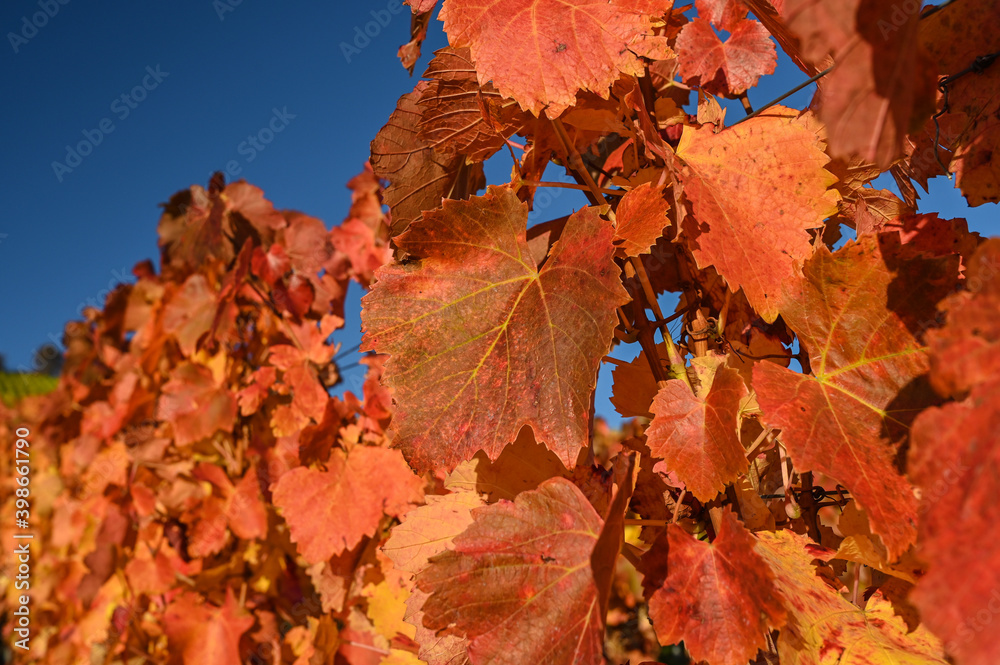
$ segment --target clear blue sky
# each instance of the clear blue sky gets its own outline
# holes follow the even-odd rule
[[[29,368],[33,350],[46,341],[59,341],[66,321],[77,318],[84,305],[101,305],[109,287],[126,278],[136,261],[157,257],[156,230],[160,204],[176,191],[200,183],[231,161],[279,207],[297,209],[320,218],[330,226],[342,221],[350,202],[345,182],[360,170],[369,153],[369,143],[394,108],[396,99],[416,83],[399,64],[395,51],[409,37],[409,9],[392,14],[390,0],[267,2],[244,0],[188,0],[160,3],[7,0],[0,11],[0,77],[3,87],[2,161],[0,179],[6,213],[0,221],[0,350],[11,369]],[[921,207],[950,217],[965,216],[976,230],[986,231],[997,213],[993,205],[970,210],[948,181],[940,177]],[[749,94],[758,106],[805,78],[783,57],[777,74]],[[386,23],[366,47],[347,58],[343,49],[372,18],[373,10]],[[287,124],[261,152],[243,142],[270,123],[275,111],[288,117]],[[346,349],[359,341],[357,290],[349,303],[346,329],[335,335]],[[54,170],[53,162],[67,163],[67,145],[74,146],[88,137],[101,139],[91,153]],[[567,190],[549,210],[553,218],[585,203],[583,197]],[[432,50],[446,44],[438,22],[434,20],[417,73],[422,72]],[[610,371],[603,370],[597,411],[618,421],[608,401]],[[507,179],[510,163],[489,164],[491,183]],[[811,87],[785,103],[800,108],[811,98]],[[638,351],[624,348],[614,355],[630,358]],[[54,17],[37,18],[46,4]],[[743,113],[737,106],[729,111],[735,119]],[[42,25],[25,29],[25,19]]]

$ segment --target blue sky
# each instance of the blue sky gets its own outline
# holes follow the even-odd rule
[[[341,222],[351,201],[344,183],[362,168],[372,139],[394,108],[396,99],[416,83],[399,64],[395,51],[409,36],[409,10],[396,0],[258,2],[247,0],[185,0],[169,3],[108,1],[97,4],[73,0],[7,0],[0,9],[0,75],[4,96],[0,173],[6,214],[0,222],[0,348],[10,368],[29,368],[32,352],[43,342],[60,340],[64,325],[88,305],[101,305],[110,287],[129,278],[134,263],[158,256],[156,228],[161,201],[194,183],[205,184],[211,172],[231,167],[265,192],[277,207],[302,210],[332,225]],[[939,177],[920,207],[949,217],[966,216],[975,230],[986,231],[996,213],[993,205],[970,210],[949,181]],[[782,56],[777,74],[748,94],[757,107],[805,78]],[[335,335],[347,349],[359,341],[358,294],[353,290],[345,329]],[[570,191],[560,193],[550,211],[553,218],[586,203],[581,195]],[[417,73],[422,72],[432,50],[446,44],[438,22],[434,20]],[[246,139],[270,125],[282,128],[270,143],[255,149]],[[610,416],[608,371],[602,371],[597,412]],[[493,183],[506,180],[510,165],[500,158],[486,169]],[[374,19],[382,19],[368,44],[354,38]],[[67,148],[83,141],[96,144],[88,155],[67,155]],[[811,98],[812,86],[784,103],[801,109]],[[614,355],[630,358],[638,351],[623,348]],[[729,112],[733,119],[743,116],[738,103]]]

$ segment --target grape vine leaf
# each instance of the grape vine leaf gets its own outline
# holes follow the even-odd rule
[[[164,331],[174,336],[183,354],[189,358],[196,352],[198,341],[211,327],[217,311],[216,300],[217,294],[210,288],[204,274],[192,274],[170,298],[164,309],[163,326]]]
[[[920,11],[902,11],[901,5],[893,0],[786,0],[783,15],[790,31],[801,38],[803,55],[814,65],[826,64],[831,56],[838,66],[819,83],[821,101],[819,113],[828,131],[831,154],[835,157],[859,156],[886,170],[902,153],[903,139],[912,127],[919,127],[930,114],[933,103],[933,79],[929,61],[921,49],[918,38]]]
[[[242,662],[239,647],[240,636],[254,625],[255,618],[238,607],[231,589],[227,588],[225,602],[221,607],[205,603],[197,594],[188,592],[178,596],[168,605],[164,614],[163,626],[173,652],[180,655],[185,665],[237,665]]]
[[[472,525],[453,540],[453,549],[432,558],[429,566],[417,576],[418,587],[431,595],[423,605],[425,627],[436,631],[452,626],[467,636],[471,661],[477,665],[536,663],[595,665],[603,662],[604,619],[593,565],[606,562],[591,562],[602,527],[602,520],[578,488],[565,478],[553,478],[518,496],[513,503],[504,500],[475,510]]]
[[[348,454],[338,448],[333,450],[324,471],[303,467],[297,467],[283,474],[272,487],[273,501],[288,523],[292,538],[306,562],[316,563],[356,546],[364,536],[373,535],[383,515],[398,516],[423,500],[423,483],[409,468],[398,451],[385,448],[356,446]]]
[[[514,442],[503,449],[497,459],[491,461],[484,451],[478,451],[473,458],[458,465],[444,480],[445,487],[450,490],[475,491],[485,496],[487,502],[494,502],[500,498],[512,500],[523,491],[535,489],[544,481],[556,476],[566,477],[567,469],[557,456],[542,444],[535,440],[530,427],[523,427]]]
[[[420,81],[412,92],[401,96],[395,110],[371,143],[371,165],[376,175],[389,181],[384,197],[385,203],[390,207],[392,223],[392,235],[398,235],[414,220],[419,218],[424,210],[432,210],[439,207],[443,197],[462,198],[481,188],[484,178],[481,165],[466,165],[464,156],[456,154],[446,155],[435,150],[433,145],[419,138],[419,124],[424,111],[419,104],[431,85],[429,81]]]
[[[468,49],[448,47],[437,51],[423,77],[431,79],[430,85],[420,97],[419,104],[422,110],[418,138],[430,145],[438,152],[445,155],[461,154],[469,162],[483,161],[503,146],[507,138],[517,131],[523,121],[522,112],[514,103],[503,99],[491,83],[480,86]]]
[[[432,557],[452,549],[453,540],[473,523],[472,511],[485,503],[478,493],[471,491],[460,491],[441,496],[427,495],[427,504],[414,509],[403,516],[401,523],[393,529],[382,550],[393,562],[396,569],[415,575],[424,570]],[[468,644],[461,635],[439,634],[423,625],[423,607],[430,594],[415,588],[407,600],[406,620],[416,627],[415,641],[420,644],[419,657],[430,665],[465,662]]]
[[[991,630],[983,630],[993,618],[983,622],[982,616],[995,617],[994,607],[1000,607],[1000,574],[996,563],[1000,557],[996,525],[1000,515],[1000,494],[996,480],[1000,470],[1000,449],[997,445],[997,433],[1000,429],[1000,381],[995,379],[976,386],[965,400],[926,410],[914,421],[912,445],[909,455],[911,477],[922,492],[919,531],[921,557],[928,562],[926,575],[919,580],[911,598],[929,628],[945,640],[948,651],[964,665],[984,665],[998,662],[1000,647]]]
[[[412,74],[415,66],[420,57],[422,44],[426,36],[427,27],[430,19],[430,14],[437,4],[438,0],[404,0],[404,4],[409,4],[412,11],[410,32],[412,37],[409,42],[399,47],[397,55],[404,68]]]
[[[943,392],[966,399],[923,411],[915,420],[909,458],[910,475],[922,492],[919,529],[920,555],[928,564],[911,597],[928,627],[945,640],[947,650],[965,665],[995,663],[1000,657],[1000,647],[982,617],[995,615],[993,608],[1000,606],[1000,577],[995,563],[1000,556],[995,526],[1000,518],[1000,494],[996,480],[1000,469],[996,432],[1000,430],[1000,382],[997,378],[995,355],[1000,333],[1000,239],[992,238],[983,243],[968,263],[965,282],[966,288],[946,300],[947,322],[943,329],[930,331],[931,375]]]
[[[945,301],[944,308],[947,313],[947,324],[941,329],[928,331],[928,343],[931,349],[931,381],[937,391],[944,396],[961,396],[977,384],[1000,375],[1000,239],[992,238],[983,243],[970,260],[966,272],[965,289]]]
[[[375,288],[362,299],[363,349],[390,355],[382,380],[392,389],[397,408],[389,431],[417,472],[440,467],[452,468],[482,449],[494,460],[525,424],[570,468],[589,441],[588,418],[599,360],[607,353],[616,319],[615,308],[628,300],[613,260],[612,227],[590,207],[574,213],[540,269],[531,257],[526,238],[527,210],[510,188],[490,187],[486,195],[464,202],[447,200],[440,211],[429,212],[397,240],[399,248],[415,258],[411,262],[388,265],[378,270]]]
[[[781,286],[797,276],[801,262],[812,254],[812,240],[807,230],[823,226],[823,219],[837,211],[838,194],[829,188],[836,178],[823,167],[829,160],[808,118],[778,105],[759,116],[714,135],[712,127],[685,127],[676,153],[685,165],[680,175],[686,197],[692,202],[693,212],[682,224],[687,241],[700,268],[713,265],[734,289],[742,288],[750,303],[768,323],[773,322],[779,313]]]
[[[944,130],[942,144],[954,149],[948,171],[956,174],[956,181],[971,206],[1000,201],[1000,170],[992,156],[1000,150],[1000,100],[995,92],[1000,86],[1000,64],[993,62],[980,72],[960,77],[948,86],[948,112],[938,120]],[[920,40],[941,76],[956,74],[973,65],[977,58],[1000,51],[1000,31],[995,3],[990,0],[970,0],[959,3],[947,14],[940,12],[920,22]],[[940,149],[940,158],[948,165],[947,150]],[[933,144],[928,148],[932,154],[926,161],[935,163]],[[927,124],[932,137],[935,130],[932,123]]]
[[[475,491],[460,491],[442,495],[427,495],[425,505],[417,507],[405,514],[381,549],[393,562],[395,569],[415,575],[426,567],[428,559],[450,548],[452,540],[473,523],[472,510],[486,504]]]
[[[731,32],[747,15],[747,6],[740,0],[695,0],[695,5],[700,18],[709,20],[714,26],[720,30]]]
[[[699,541],[676,525],[668,526],[667,531],[640,561],[649,602],[649,614],[658,638],[663,645],[683,640],[693,659],[719,665],[745,665],[765,643],[767,628],[779,628],[785,623],[785,611],[771,572],[754,549],[755,540],[729,509],[723,512],[717,538],[711,543]]]
[[[817,68],[803,57],[800,40],[790,31],[782,17],[785,0],[731,0],[736,4],[745,5],[767,29],[785,53],[800,69],[811,77],[819,73]],[[824,66],[831,64],[825,61]],[[726,29],[720,25],[720,29]]]
[[[723,42],[705,18],[697,18],[684,26],[677,37],[676,46],[680,73],[687,84],[703,88],[708,94],[739,95],[755,85],[761,76],[773,73],[777,62],[776,50],[765,27],[758,21],[750,19],[741,20],[732,26],[730,38]]]
[[[686,383],[676,379],[671,380],[657,392],[651,407],[654,417],[646,431],[648,447],[654,456],[663,459],[667,468],[674,472],[699,501],[708,502],[747,469],[748,463],[738,433],[738,417],[740,402],[749,393],[737,370],[725,366],[725,357],[702,357],[696,367],[701,381],[696,394]]]
[[[926,351],[914,333],[936,319],[932,306],[954,286],[957,275],[957,257],[928,258],[903,252],[896,233],[878,236],[866,235],[833,253],[824,247],[805,265],[805,275],[787,289],[782,316],[809,354],[812,375],[800,374],[767,362],[754,366],[753,381],[765,423],[782,429],[781,438],[800,473],[814,469],[844,484],[869,515],[873,530],[881,537],[891,557],[896,558],[914,541],[916,504],[911,486],[895,467],[896,447],[916,413],[936,400],[922,377],[929,367]]]
[[[390,221],[383,212],[381,198],[382,188],[370,165],[366,162],[364,170],[349,181],[348,185],[352,193],[352,202],[348,216],[341,224],[330,231],[330,238],[334,248],[346,256],[351,267],[351,276],[363,286],[368,287],[377,268],[391,260],[392,253],[388,243],[388,225]]]
[[[668,0],[498,0],[486,4],[468,0],[445,0],[439,15],[452,47],[469,47],[482,85],[492,82],[503,96],[517,101],[522,108],[540,116],[543,110],[549,118],[556,118],[575,102],[577,91],[590,90],[606,98],[610,87],[620,74],[642,76],[644,69],[639,56],[655,54],[662,57],[667,50],[665,37],[653,37],[652,19],[667,13],[672,3]]]
[[[639,355],[629,362],[610,357],[604,360],[615,367],[612,371],[613,381],[613,389],[611,401],[617,412],[626,418],[633,417],[652,418],[651,404],[658,390],[657,382],[653,374],[643,350]]]
[[[633,257],[649,252],[670,222],[667,216],[669,204],[664,197],[662,188],[656,187],[648,181],[632,189],[623,196],[615,212],[616,218],[614,242],[619,251],[619,255]]]
[[[163,386],[157,409],[157,418],[170,422],[173,430],[175,445],[182,447],[190,445],[219,431],[231,432],[236,419],[237,409],[236,397],[227,387],[216,380],[211,370],[203,365],[190,362],[181,362],[171,372],[169,381]]]
[[[877,590],[864,609],[855,606],[818,577],[812,561],[818,554],[824,559],[830,554],[805,537],[787,530],[759,533],[755,550],[771,569],[775,584],[785,602],[788,620],[777,639],[781,665],[870,665],[874,663],[905,663],[909,665],[945,665],[946,661],[940,641],[923,626],[911,632],[902,618],[894,613],[893,607]]]

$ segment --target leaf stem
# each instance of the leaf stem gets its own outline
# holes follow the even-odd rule
[[[626,518],[623,523],[627,526],[667,526],[670,522],[666,520],[638,519],[636,518]]]
[[[601,189],[596,183],[591,176],[574,144],[570,141],[567,133],[561,121],[557,118],[551,121],[554,129],[559,140],[569,157],[569,165],[572,169],[587,187],[592,196],[591,200],[594,205],[601,205],[607,203],[603,198]]]
[[[681,490],[681,492],[675,504],[674,512],[673,513],[671,523],[676,524],[678,520],[681,508],[687,492],[686,488]]]

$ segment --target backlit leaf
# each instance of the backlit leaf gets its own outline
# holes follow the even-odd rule
[[[571,468],[583,447],[588,446],[588,415],[599,359],[608,351],[615,320],[614,308],[627,299],[613,262],[612,229],[592,208],[574,213],[541,268],[531,258],[526,239],[527,211],[510,189],[491,187],[487,195],[464,202],[447,201],[441,211],[430,213],[398,240],[399,247],[415,259],[410,263],[388,265],[378,271],[375,289],[363,299],[362,320],[365,332],[362,349],[390,354],[383,379],[391,388],[398,408],[391,425],[394,441],[415,468],[453,467],[482,449],[493,459],[515,438],[522,425],[531,425],[536,439],[546,444]]]
[[[376,175],[390,182],[385,191],[385,203],[390,207],[392,220],[392,236],[401,233],[413,220],[418,219],[425,210],[433,210],[439,207],[443,197],[460,198],[481,188],[483,179],[481,166],[466,167],[462,155],[440,153],[417,135],[423,111],[418,104],[430,86],[429,82],[421,81],[412,92],[402,96],[387,123],[379,132],[371,144],[371,164]]]
[[[599,591],[590,562],[603,524],[600,517],[576,486],[563,478],[554,478],[518,496],[514,503],[504,501],[475,510],[473,524],[453,542],[454,549],[437,556],[417,578],[420,589],[431,594],[424,606],[424,626],[437,631],[453,625],[468,637],[470,658],[475,665],[540,663],[584,665],[602,663],[604,619],[600,612]]]
[[[790,31],[801,39],[803,55],[814,65],[826,67],[830,55],[838,66],[819,83],[821,101],[819,113],[828,130],[831,153],[835,158],[856,155],[886,170],[901,153],[903,137],[914,127],[919,127],[930,114],[933,100],[932,75],[929,61],[920,49],[918,40],[919,6],[914,5],[912,10],[895,0],[786,0],[783,15]]]
[[[284,474],[272,488],[274,502],[288,523],[292,539],[307,562],[316,563],[357,545],[362,537],[373,535],[383,515],[398,516],[423,500],[423,484],[406,465],[398,452],[383,448],[357,446],[349,454],[337,448],[332,453],[324,471],[302,467],[295,468]]]
[[[803,536],[785,530],[759,533],[756,551],[767,563],[773,573],[775,584],[784,600],[788,618],[787,626],[780,632],[778,649],[782,665],[871,665],[875,664],[942,665],[946,663],[940,641],[922,626],[910,633],[903,619],[894,613],[892,605],[877,592],[869,599],[865,609],[858,608],[821,580],[811,562],[816,556],[809,550],[817,546]]]
[[[836,180],[824,167],[828,160],[821,143],[808,122],[789,109],[775,107],[757,117],[715,135],[710,127],[685,127],[676,153],[685,165],[681,175],[685,194],[692,202],[694,214],[685,218],[683,229],[699,267],[714,266],[735,291],[742,287],[750,303],[767,322],[773,322],[779,312],[781,286],[797,276],[802,262],[814,251],[807,230],[822,226],[824,218],[836,212],[838,195],[828,187]]]
[[[782,315],[809,354],[812,375],[799,374],[771,363],[757,363],[752,376],[765,423],[781,428],[781,439],[799,471],[818,470],[846,486],[869,515],[873,530],[881,537],[892,557],[900,555],[914,540],[916,503],[911,486],[895,467],[896,444],[904,437],[915,414],[935,400],[925,381],[919,380],[929,367],[926,350],[915,336],[923,322],[934,322],[932,304],[953,286],[958,262],[951,258],[933,259],[904,256],[891,234],[878,237],[867,235],[833,253],[823,248],[806,265],[804,278],[788,288]]]
[[[670,222],[667,213],[670,207],[663,195],[662,188],[655,187],[650,183],[644,183],[631,190],[623,196],[615,212],[616,218],[614,242],[621,254],[632,257],[648,252]]]
[[[503,96],[515,99],[526,110],[539,116],[544,109],[548,117],[555,118],[574,103],[577,91],[589,90],[606,97],[608,89],[620,74],[641,75],[643,70],[639,55],[646,55],[652,46],[645,40],[652,35],[651,18],[660,16],[671,8],[671,0],[568,0],[496,0],[487,4],[472,0],[445,0],[439,15],[452,47],[469,47],[482,85],[492,82]]]
[[[706,19],[696,18],[681,30],[676,43],[680,72],[686,82],[700,87],[712,94],[737,95],[756,85],[760,76],[773,73],[777,62],[775,47],[763,25],[758,21],[750,19],[741,20],[731,27],[731,34],[724,43]]]
[[[706,360],[697,394],[682,380],[672,379],[658,391],[651,407],[654,417],[647,430],[647,444],[655,457],[662,458],[667,469],[676,472],[677,476],[700,501],[709,501],[749,466],[738,434],[737,423],[740,402],[748,392],[738,372],[724,365],[724,357]]]
[[[754,549],[755,539],[728,509],[723,514],[717,538],[711,544],[699,541],[676,525],[669,525],[666,534],[642,560],[643,571],[647,576],[646,584],[653,590],[649,602],[651,620],[661,643],[666,644],[683,641],[694,659],[720,665],[745,665],[765,643],[767,628],[779,628],[784,624],[785,612],[772,575]]]

